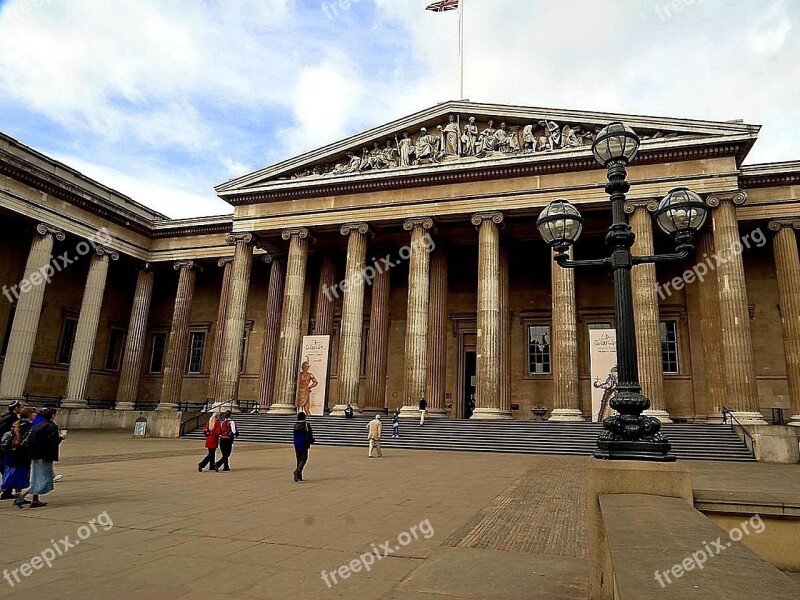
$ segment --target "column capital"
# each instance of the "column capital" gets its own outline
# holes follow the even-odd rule
[[[101,256],[108,256],[109,259],[115,261],[119,259],[119,253],[116,251],[106,246],[99,244],[95,244],[94,248],[96,255]]]
[[[503,221],[504,218],[502,213],[498,211],[491,211],[489,212],[481,212],[473,214],[471,218],[471,222],[474,226],[479,227],[485,222],[489,221],[496,225],[500,225]]]
[[[217,264],[218,267],[224,267],[228,264],[232,264],[234,259],[232,258],[234,257],[225,257],[218,259]]]
[[[773,231],[777,233],[780,229],[787,228],[792,228],[796,230],[800,230],[800,218],[782,218],[773,220],[768,223],[768,228]]]
[[[742,190],[732,190],[734,191],[722,192],[717,192],[709,194],[706,198],[706,202],[710,208],[716,208],[725,203],[730,203],[736,206],[740,206],[746,203],[747,197],[747,193]]]
[[[246,244],[253,244],[257,246],[259,242],[254,241],[254,237],[252,233],[246,232],[239,233],[228,233],[225,237],[226,244],[231,245],[235,245],[240,242],[244,242]]]
[[[182,269],[195,270],[202,273],[202,268],[199,264],[192,260],[187,260],[183,261],[176,261],[173,263],[173,267],[176,271],[180,271]]]
[[[363,222],[355,222],[351,223],[347,223],[343,224],[340,228],[340,233],[344,236],[348,236],[354,233],[362,235],[366,235],[371,233],[370,227],[367,223]]]
[[[412,231],[412,230],[420,227],[426,230],[429,230],[433,228],[433,220],[429,217],[417,217],[411,218],[405,220],[403,224],[403,229],[407,231]]]
[[[308,240],[312,242],[314,241],[314,237],[307,228],[303,227],[296,227],[294,228],[287,228],[282,231],[281,236],[283,240],[289,240],[294,237],[296,237],[301,240]]]
[[[59,241],[65,241],[65,233],[60,229],[45,223],[41,222],[36,225],[36,232],[40,235],[44,236],[51,235]]]
[[[645,210],[651,213],[657,211],[659,200],[654,198],[649,198],[647,199],[630,200],[625,202],[624,211],[627,214],[633,214],[637,209],[641,210]]]

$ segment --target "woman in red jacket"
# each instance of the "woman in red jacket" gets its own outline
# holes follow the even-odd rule
[[[201,473],[207,464],[210,470],[217,470],[215,462],[216,451],[219,445],[219,440],[221,429],[216,412],[211,417],[203,429],[203,433],[205,437],[205,447],[207,450],[207,455],[198,465],[198,471]]]

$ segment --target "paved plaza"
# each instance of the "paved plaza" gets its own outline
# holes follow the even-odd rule
[[[250,599],[325,598],[405,600],[493,600],[527,598],[568,600],[586,598],[588,577],[584,471],[591,458],[393,450],[380,459],[367,460],[366,449],[314,447],[303,484],[292,482],[293,452],[290,446],[238,443],[229,473],[198,473],[195,465],[204,452],[195,440],[133,440],[126,434],[76,431],[63,446],[63,459],[56,470],[64,476],[44,509],[16,509],[7,501],[0,505],[0,522],[4,540],[2,568],[17,569],[55,544],[62,554],[10,587],[7,581],[0,581],[0,597],[57,595],[60,599],[106,599],[239,598]],[[734,481],[742,468],[752,486],[761,478],[790,480],[800,466],[691,463],[698,486],[710,489],[721,483],[723,471]],[[364,569],[370,559],[358,559],[376,548],[383,557]],[[97,518],[94,532],[87,523]],[[349,565],[343,580],[340,567]],[[326,571],[330,588],[320,574]]]

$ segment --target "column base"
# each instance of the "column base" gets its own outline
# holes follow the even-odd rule
[[[177,410],[178,406],[176,403],[159,403],[156,408],[157,411],[176,410]]]
[[[116,402],[114,409],[120,411],[131,411],[136,409],[134,403],[128,402]]]
[[[504,411],[498,408],[476,408],[471,416],[471,420],[512,420],[512,416],[511,411]]]
[[[724,420],[723,416],[721,412],[717,413],[711,413],[707,415],[705,419],[706,423],[715,424],[722,424]]]
[[[665,410],[651,410],[653,409],[643,411],[642,415],[656,418],[663,424],[669,424],[673,423],[668,412]]]
[[[80,409],[84,408],[88,408],[88,405],[85,400],[81,401],[82,400],[64,400],[61,404],[60,408]]]
[[[297,415],[297,409],[295,405],[285,404],[279,404],[277,403],[270,406],[268,413],[272,415]]]
[[[420,412],[418,406],[402,406],[400,410],[399,417],[402,418],[413,418],[420,419]],[[427,417],[427,411],[426,414]]]
[[[581,410],[579,409],[557,408],[552,410],[548,421],[561,422],[582,422],[585,420]]]
[[[375,414],[388,415],[388,409],[384,407],[364,407],[361,411],[362,415],[374,417]]]
[[[800,427],[800,414],[798,414],[792,416],[787,424],[787,425],[796,427]]]
[[[768,423],[765,419],[762,413],[758,412],[737,411],[733,411],[732,414],[742,425],[767,425]]]

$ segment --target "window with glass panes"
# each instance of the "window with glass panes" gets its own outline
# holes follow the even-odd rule
[[[112,329],[110,332],[105,364],[105,370],[118,371],[120,368],[124,346],[126,336],[126,332],[120,329]]]
[[[528,325],[528,373],[532,375],[541,374],[549,374],[551,371],[550,358],[550,325]]]
[[[662,362],[662,369],[664,373],[679,373],[679,363],[678,344],[677,325],[676,321],[660,321],[660,331]]]
[[[75,339],[78,321],[76,318],[68,317],[64,319],[62,327],[61,341],[59,347],[57,363],[61,364],[69,364]]]
[[[158,373],[162,371],[163,367],[163,362],[166,344],[167,334],[164,332],[157,332],[153,334],[151,344],[151,355],[149,373]]]
[[[205,332],[191,332],[190,336],[189,345],[188,363],[187,372],[190,373],[201,373],[202,371],[204,351],[206,335]]]

